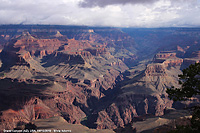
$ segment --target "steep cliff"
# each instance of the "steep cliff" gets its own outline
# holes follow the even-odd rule
[[[105,44],[93,44],[96,38],[92,37],[88,40],[83,40],[79,38],[79,40],[69,39],[58,32],[54,37],[55,38],[46,39],[34,37],[28,32],[23,32],[22,34],[17,36],[6,44],[0,54],[1,62],[1,84],[6,84],[1,89],[0,95],[2,95],[1,100],[6,102],[1,103],[3,108],[1,109],[2,113],[1,118],[1,128],[8,129],[12,129],[19,123],[27,123],[35,119],[42,119],[54,116],[61,116],[70,123],[79,124],[83,118],[90,114],[97,100],[105,96],[104,91],[113,88],[116,79],[120,73],[128,69],[128,68],[120,59],[111,55]],[[9,101],[7,97],[11,97]],[[87,34],[89,32],[81,34]],[[97,99],[94,101],[91,99]],[[9,103],[6,106],[5,103]]]
[[[143,115],[151,114],[157,116],[163,115],[165,108],[172,107],[173,101],[169,100],[166,93],[166,88],[173,86],[179,87],[178,80],[178,76],[181,72],[180,68],[184,59],[177,58],[175,53],[164,52],[162,53],[158,53],[154,58],[152,63],[147,65],[145,69],[141,69],[141,66],[135,67],[135,73],[130,72],[128,76],[131,77],[132,73],[134,75],[133,78],[127,78],[125,74],[123,77],[125,80],[120,82],[116,87],[117,91],[118,90],[112,98],[107,100],[108,103],[106,107],[102,107],[100,112],[97,113],[95,121],[96,123],[95,127],[100,129],[105,128],[111,128],[122,127],[127,124],[132,122],[136,117]],[[160,61],[162,57],[162,62],[157,63],[159,58]]]
[[[11,26],[6,29],[0,26],[1,41],[0,60],[0,102],[0,112],[0,127],[3,129],[13,129],[19,124],[39,119],[52,119],[48,117],[66,119],[63,121],[75,124],[82,124],[92,128],[103,129],[107,128],[112,129],[125,126],[135,120],[140,119],[140,116],[158,116],[163,115],[165,109],[173,106],[173,102],[169,100],[165,91],[169,87],[174,86],[179,88],[177,75],[181,73],[181,68],[186,64],[194,63],[199,61],[199,48],[198,41],[191,32],[184,33],[181,31],[171,30],[164,33],[169,36],[156,35],[154,30],[150,32],[148,37],[144,39],[143,34],[137,34],[136,39],[139,45],[136,44],[134,39],[126,33],[116,28],[90,27],[50,26],[39,26],[35,25],[30,28],[29,26],[23,26],[19,27]],[[181,38],[184,34],[192,37],[192,39],[188,39],[189,37]],[[138,39],[138,35],[142,40]],[[161,41],[159,37],[164,40]],[[145,50],[148,54],[144,53]]]

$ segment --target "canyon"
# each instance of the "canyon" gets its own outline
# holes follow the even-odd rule
[[[167,108],[182,108],[191,104],[199,103],[199,99],[195,98],[187,103],[176,103],[169,99],[165,89],[173,86],[180,87],[177,76],[183,72],[181,70],[189,66],[190,64],[199,63],[200,59],[200,29],[196,28],[179,28],[143,29],[100,27],[74,26],[19,25],[0,25],[0,112],[0,129],[14,129],[30,122],[35,122],[38,127],[40,127],[40,121],[48,121],[49,118],[72,127],[72,124],[82,125],[78,127],[89,132],[91,131],[87,128],[93,128],[98,130],[107,129],[108,132],[124,127],[142,116],[162,116]]]

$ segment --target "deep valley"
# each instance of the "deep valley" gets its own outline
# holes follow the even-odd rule
[[[166,114],[166,110],[173,108],[180,109],[191,106],[199,102],[199,98],[195,97],[189,101],[185,102],[174,102],[167,97],[166,89],[173,86],[180,87],[178,80],[178,75],[182,73],[182,70],[192,64],[200,62],[200,28],[124,28],[102,27],[72,26],[40,25],[1,25],[0,30],[0,130],[19,128],[26,123],[33,122],[39,127],[48,125],[48,121],[54,121],[58,124],[65,125],[72,130],[76,130],[75,126],[86,132],[113,132],[115,131],[120,132],[120,128],[125,128],[130,124],[134,125],[134,123],[146,118],[153,117],[158,118]],[[48,128],[54,128],[51,124]],[[64,127],[55,127],[59,129]]]

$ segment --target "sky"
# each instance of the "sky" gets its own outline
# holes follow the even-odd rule
[[[200,0],[0,0],[0,24],[35,24],[70,25],[102,26],[123,27],[195,27],[200,26]]]

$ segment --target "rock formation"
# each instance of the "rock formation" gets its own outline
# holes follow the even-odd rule
[[[121,30],[116,28],[81,27],[61,26],[39,26],[35,25],[30,28],[26,26],[19,27],[11,26],[0,27],[0,102],[0,129],[12,129],[21,123],[27,123],[41,119],[61,118],[72,124],[83,124],[91,128],[104,129],[115,129],[119,127],[124,128],[133,121],[147,115],[156,116],[163,115],[166,108],[174,106],[172,101],[168,99],[166,92],[166,88],[172,86],[179,87],[178,80],[178,75],[183,67],[195,62],[199,62],[199,50],[198,39],[188,37],[195,36],[190,32],[184,33],[184,38],[182,38],[183,31],[163,29],[162,33],[166,30],[167,38],[160,36],[160,29],[157,29],[159,34],[155,34],[154,30],[148,31],[148,35],[144,39],[143,34],[134,34],[134,38]],[[146,50],[149,54],[143,54]],[[141,33],[136,29],[136,33]],[[176,38],[174,40],[167,37]]]
[[[90,40],[79,40],[64,38],[58,31],[56,35],[57,38],[43,39],[34,37],[28,32],[24,32],[8,42],[0,54],[2,64],[1,71],[3,75],[1,78],[1,83],[6,85],[1,90],[1,95],[5,95],[6,89],[11,90],[17,94],[16,90],[20,89],[23,92],[28,92],[20,94],[20,97],[12,95],[8,105],[2,111],[1,121],[5,122],[0,126],[6,129],[13,128],[20,122],[27,123],[35,119],[43,119],[59,115],[69,122],[75,124],[79,124],[84,117],[91,113],[91,108],[94,108],[95,101],[91,99],[98,99],[104,96],[104,90],[112,89],[115,82],[115,80],[120,73],[128,69],[128,68],[120,59],[116,58],[110,54],[105,45],[93,45],[93,42],[96,41],[96,37],[101,38],[96,35],[90,37]],[[29,97],[25,98],[28,93]],[[81,34],[89,34],[87,32]],[[9,56],[9,60],[5,59]],[[94,32],[88,32],[91,34]],[[28,114],[29,111],[32,114]],[[32,117],[29,119],[26,117]]]

